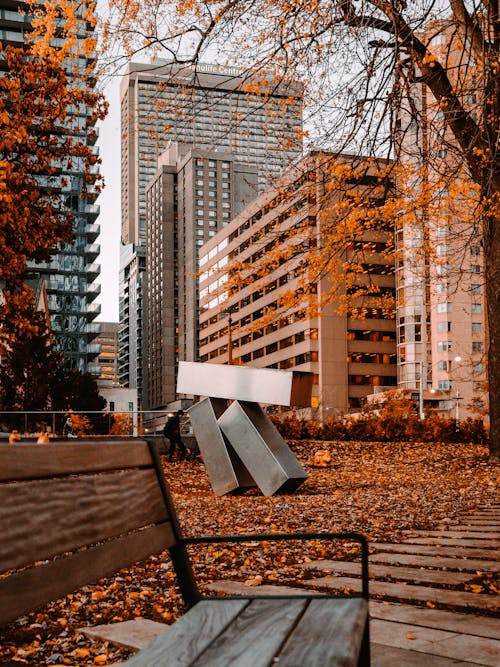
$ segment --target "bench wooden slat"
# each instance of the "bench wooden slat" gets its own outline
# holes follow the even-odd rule
[[[297,665],[308,665],[308,667],[355,667],[358,662],[368,610],[367,601],[363,599],[330,599],[313,599],[280,653],[279,662],[279,667],[297,667]]]
[[[0,481],[10,481],[41,478],[64,474],[90,472],[137,467],[144,467],[152,465],[151,455],[147,443],[141,441],[109,443],[95,442],[84,442],[79,440],[74,444],[58,443],[41,445],[25,444],[0,444]]]
[[[192,663],[193,667],[226,667],[230,665],[234,667],[268,667],[307,604],[307,600],[299,599],[272,599],[254,599],[224,632],[199,658]],[[218,608],[214,605],[214,614]]]
[[[12,483],[3,485],[0,489],[0,563],[4,571],[45,559],[151,524],[163,521],[168,517],[154,470],[134,470],[107,474]]]
[[[0,624],[7,623],[21,615],[51,600],[57,599],[83,586],[94,582],[103,577],[110,576],[120,569],[130,566],[134,563],[148,558],[151,554],[158,553],[172,546],[173,540],[170,523],[164,523],[122,537],[86,550],[29,569],[0,580]]]
[[[124,663],[129,667],[170,667],[174,665],[178,667],[184,667],[191,664],[230,623],[242,612],[249,603],[247,599],[233,600],[226,600],[222,599],[215,601],[200,601],[194,607],[154,640],[145,648]]]

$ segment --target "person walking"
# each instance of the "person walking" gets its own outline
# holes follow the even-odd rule
[[[163,429],[163,433],[170,443],[170,447],[168,453],[168,458],[171,462],[176,448],[179,449],[182,458],[187,458],[188,454],[187,450],[182,440],[180,430],[180,419],[184,414],[184,410],[179,410],[168,419]]]

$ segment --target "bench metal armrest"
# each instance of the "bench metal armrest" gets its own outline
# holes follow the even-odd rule
[[[362,589],[361,596],[367,600],[369,596],[368,553],[368,542],[365,536],[356,532],[301,532],[297,533],[246,534],[230,535],[220,535],[193,537],[183,537],[181,540],[184,545],[194,544],[213,543],[236,542],[234,543],[257,541],[308,540],[331,540],[348,539],[360,543],[361,547],[361,561]]]

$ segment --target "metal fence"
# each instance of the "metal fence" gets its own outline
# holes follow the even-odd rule
[[[108,436],[135,437],[161,435],[164,424],[170,413],[166,411],[100,411],[102,412],[67,410],[65,411],[0,411],[0,436],[7,436],[15,429],[22,437],[35,437],[42,433],[48,433],[50,437],[67,436],[69,431],[73,436]],[[187,418],[181,431],[188,436],[191,431]],[[71,424],[67,425],[69,417]]]

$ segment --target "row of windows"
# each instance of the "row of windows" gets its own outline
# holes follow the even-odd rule
[[[442,303],[438,303],[436,309],[438,313],[449,313],[452,311],[452,307],[451,303],[445,302]],[[476,314],[480,314],[482,311],[482,305],[479,303],[471,303],[471,313]]]
[[[372,353],[352,352],[348,354],[347,359],[348,363],[363,363],[390,364],[397,365],[397,354],[379,353]]]

